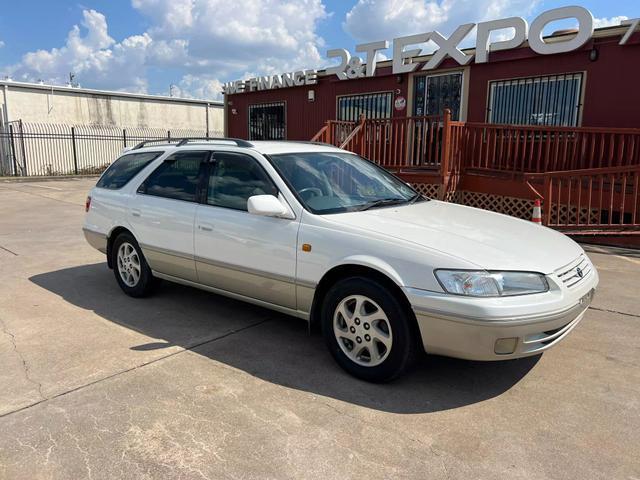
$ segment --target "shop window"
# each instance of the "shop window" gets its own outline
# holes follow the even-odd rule
[[[380,93],[346,96],[338,97],[338,120],[355,122],[359,120],[361,114],[363,114],[369,119],[373,119],[390,118],[392,111],[392,92],[382,92]]]
[[[490,82],[490,93],[488,115],[488,122],[500,124],[566,126],[578,126],[582,83],[583,77],[582,73],[572,73],[559,75],[545,76]]]
[[[286,140],[286,127],[285,106],[284,102],[273,103],[254,105],[249,105],[249,140]]]
[[[459,120],[461,107],[463,77],[461,72],[424,76],[418,76],[414,78],[414,93],[413,116],[428,116],[443,115],[445,109],[451,109],[452,120]]]

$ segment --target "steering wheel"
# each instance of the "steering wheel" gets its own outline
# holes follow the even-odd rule
[[[298,191],[298,194],[306,200],[314,197],[318,197],[323,195],[323,193],[321,189],[316,187],[307,187]],[[309,197],[308,197],[305,193],[309,193],[313,195]]]

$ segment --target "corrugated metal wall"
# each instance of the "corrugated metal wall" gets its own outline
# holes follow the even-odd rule
[[[392,91],[394,100],[399,94],[407,98],[407,77],[403,75],[403,83],[398,83],[395,76],[391,75],[391,67],[379,68],[376,77],[347,81],[340,81],[335,76],[325,77],[320,77],[317,85],[229,95],[228,116],[228,136],[242,138],[248,138],[248,117],[249,105],[265,103],[286,102],[286,136],[288,140],[309,140],[324,124],[326,120],[337,118],[337,96],[371,92]],[[315,90],[315,102],[308,101],[308,90]],[[393,116],[406,116],[406,109],[398,111],[393,108]]]

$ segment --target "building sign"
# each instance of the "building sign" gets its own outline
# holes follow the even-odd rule
[[[406,107],[406,101],[405,97],[401,96],[397,96],[394,102],[394,106],[397,111],[401,111],[405,109]]]
[[[317,83],[317,71],[312,69],[299,71],[270,76],[263,76],[246,80],[238,80],[224,84],[223,89],[223,94],[230,94],[290,87],[298,86],[313,85]]]
[[[539,54],[546,55],[569,52],[580,48],[591,39],[594,29],[594,18],[590,11],[581,6],[569,6],[545,11],[530,24],[522,17],[512,17],[498,20],[460,25],[448,38],[436,31],[396,38],[393,41],[392,74],[410,73],[416,70],[420,65],[412,60],[423,54],[422,48],[410,48],[430,41],[439,46],[420,70],[426,71],[435,69],[447,58],[451,58],[461,65],[467,65],[473,61],[480,63],[488,62],[490,52],[519,48],[528,40],[530,49]],[[377,53],[389,48],[389,42],[385,40],[357,45],[355,51],[364,53],[364,60],[358,56],[352,56],[347,49],[332,49],[327,52],[327,58],[340,60],[339,65],[325,69],[327,75],[336,75],[338,79],[343,80],[374,76],[376,71]],[[227,83],[223,88],[223,93],[229,94],[296,86],[309,85],[317,83],[317,70],[306,70],[287,74],[255,78]],[[574,19],[578,21],[577,32],[573,35],[558,37],[548,42],[543,37],[543,30],[549,23],[565,19]],[[463,52],[458,45],[476,28],[475,55]],[[625,45],[640,23],[640,19],[624,20],[620,25],[629,28],[618,44]],[[505,29],[512,29],[510,38],[494,41],[490,40],[491,32]]]

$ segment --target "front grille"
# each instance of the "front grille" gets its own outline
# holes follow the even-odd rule
[[[558,277],[567,288],[571,288],[581,283],[592,271],[592,266],[585,254],[581,254],[578,258],[569,264],[559,269],[555,272]]]

